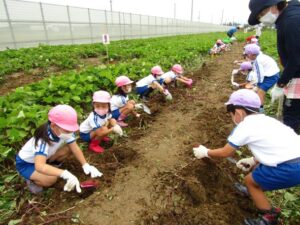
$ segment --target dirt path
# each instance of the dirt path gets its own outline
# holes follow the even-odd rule
[[[229,117],[225,113],[224,103],[232,91],[230,87],[230,76],[233,66],[232,62],[240,56],[241,46],[237,45],[232,50],[205,63],[200,70],[191,75],[196,81],[194,88],[190,89],[180,88],[172,91],[174,100],[171,104],[164,103],[146,129],[141,135],[131,136],[123,145],[120,150],[135,152],[138,157],[117,171],[111,186],[103,189],[99,192],[90,196],[78,204],[75,210],[79,215],[84,224],[118,225],[137,224],[199,224],[226,225],[241,224],[242,219],[251,212],[251,202],[236,195],[232,188],[236,170],[233,165],[223,160],[194,160],[191,149],[196,142],[212,147],[222,146],[232,127]]]

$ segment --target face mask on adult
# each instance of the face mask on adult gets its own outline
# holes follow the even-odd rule
[[[105,109],[95,109],[95,111],[98,115],[103,116],[107,114],[108,113],[108,109],[107,108]]]
[[[266,25],[271,25],[275,23],[278,17],[278,15],[276,14],[274,14],[270,11],[269,10],[266,14],[259,19],[260,22],[265,24]]]
[[[73,137],[73,133],[65,133],[61,132],[60,135],[58,135],[59,138],[66,141],[67,140],[71,139]]]

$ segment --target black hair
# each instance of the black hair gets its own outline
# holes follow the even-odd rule
[[[118,88],[115,94],[125,96],[123,97],[127,97],[127,94],[123,91],[121,87],[118,87]]]
[[[35,147],[37,147],[38,143],[39,140],[42,139],[42,141],[46,142],[49,145],[51,145],[51,141],[48,135],[48,125],[50,125],[50,122],[47,122],[41,125],[36,129],[34,133],[35,143]]]
[[[285,0],[283,1],[282,1],[278,3],[277,4],[277,9],[281,12],[287,5],[287,1]]]
[[[232,113],[235,114],[235,110],[238,109],[243,109],[246,113],[248,115],[255,114],[253,113],[258,113],[259,111],[259,109],[258,108],[248,107],[236,105],[230,104],[226,106],[226,109],[228,113]]]

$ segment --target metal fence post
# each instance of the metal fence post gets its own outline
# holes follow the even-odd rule
[[[90,35],[91,43],[93,43],[93,31],[91,17],[90,12],[90,8],[86,9],[88,10],[88,15],[89,23]]]
[[[13,42],[14,48],[17,48],[17,46],[14,32],[10,17],[7,5],[6,0],[3,0],[4,5],[6,13],[9,26],[11,34],[11,35]]]
[[[121,40],[122,38],[123,34],[122,36],[122,31],[121,18],[121,14],[122,13],[118,12],[119,22],[119,29],[120,35],[119,36]]]
[[[46,43],[50,44],[49,43],[48,33],[45,20],[43,7],[41,2],[38,4],[40,4],[40,8],[41,12],[42,20],[43,25],[45,34],[46,42]]]
[[[125,14],[123,11],[122,15],[123,13],[123,25],[124,23],[123,27],[124,39],[124,41],[127,37],[126,32],[126,27],[125,29],[126,25]]]
[[[67,6],[67,11],[68,19],[70,34],[72,44],[74,44],[74,40],[73,35],[72,27],[70,15],[69,6]]]
[[[106,29],[106,33],[108,33],[108,21],[107,16],[107,12],[105,9],[105,23]]]
[[[142,15],[140,13],[139,17],[140,15],[140,38],[142,38],[143,37],[142,32]]]
[[[132,13],[130,13],[130,39],[132,39],[133,34],[132,30],[133,26],[132,21]]]
[[[150,16],[148,16],[148,30],[147,28],[148,32],[148,38],[150,35]]]

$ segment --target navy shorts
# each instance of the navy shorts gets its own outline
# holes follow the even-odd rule
[[[112,118],[116,119],[117,120],[121,114],[119,109],[117,109],[111,112],[112,116]]]
[[[295,186],[300,184],[300,158],[296,158],[298,159],[291,160],[280,164],[275,167],[268,166],[260,164],[252,173],[252,176],[255,182],[265,191],[269,191],[274,190],[283,189]]]
[[[266,92],[272,87],[276,84],[279,78],[279,73],[278,73],[274,75],[269,77],[264,77],[264,78],[262,83],[258,83],[257,86],[261,89]]]
[[[80,132],[80,137],[83,141],[88,142],[92,141],[91,140],[90,135],[90,133],[86,133]]]
[[[141,97],[142,96],[149,91],[149,89],[148,85],[140,87],[136,87],[136,90],[135,88],[137,95],[138,93]]]
[[[31,175],[32,175],[35,170],[35,164],[33,163],[29,163],[20,158],[18,154],[16,157],[16,168],[19,174],[25,178],[25,179],[30,180]]]

